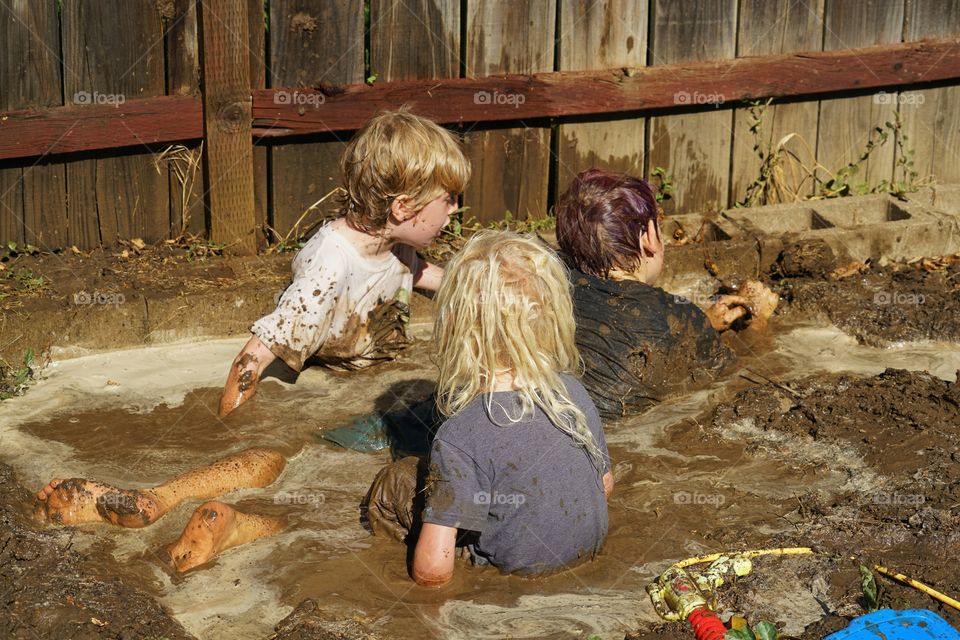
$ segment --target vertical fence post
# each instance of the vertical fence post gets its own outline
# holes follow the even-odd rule
[[[212,241],[228,245],[228,252],[247,256],[256,253],[254,182],[253,178],[252,119],[248,41],[247,3],[230,0],[201,0],[202,60],[202,86],[204,110],[204,133],[206,144],[207,191],[210,210],[210,232]]]

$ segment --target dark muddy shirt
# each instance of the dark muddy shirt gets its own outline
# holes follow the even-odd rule
[[[504,571],[530,575],[548,572],[593,556],[600,548],[608,530],[607,509],[601,478],[583,448],[554,426],[539,408],[532,417],[512,423],[507,414],[519,415],[518,395],[513,392],[495,392],[489,415],[482,396],[448,419],[439,429],[431,450],[429,488],[423,522],[474,531],[480,534],[471,552]],[[589,428],[606,461],[608,456],[600,418],[584,387],[573,376],[563,375],[571,400],[585,412]],[[602,472],[610,470],[608,461]]]
[[[602,279],[571,269],[577,346],[584,361],[585,373],[582,380],[602,416],[609,419],[645,411],[672,393],[689,389],[691,385],[706,381],[734,359],[734,354],[720,340],[704,312],[692,303],[652,286],[639,282]]]

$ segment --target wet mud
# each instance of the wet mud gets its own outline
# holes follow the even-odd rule
[[[74,548],[72,532],[55,529],[38,530],[30,521],[23,507],[32,503],[32,495],[18,484],[18,479],[7,464],[0,463],[0,583],[2,587],[3,614],[0,618],[0,637],[13,639],[60,638],[167,638],[171,640],[189,639],[193,637],[147,593],[128,584],[121,578],[123,572],[116,560],[102,550],[79,550]]]
[[[426,343],[420,339],[395,362],[344,375],[308,367],[293,380],[268,374],[256,398],[223,421],[216,418],[219,384],[240,342],[194,350],[195,372],[162,351],[150,352],[151,371],[164,362],[159,378],[120,377],[108,368],[130,372],[143,355],[118,353],[37,385],[20,403],[0,407],[0,428],[10,444],[2,458],[16,468],[22,485],[34,490],[52,477],[86,477],[135,491],[251,446],[277,449],[288,463],[274,483],[218,498],[244,512],[285,519],[285,530],[230,551],[183,577],[163,567],[163,549],[177,538],[200,501],[187,501],[147,528],[129,531],[99,524],[43,529],[27,520],[33,497],[0,472],[2,528],[0,553],[22,553],[26,559],[0,563],[5,589],[16,589],[8,636],[25,637],[311,638],[586,638],[692,638],[687,625],[662,623],[653,611],[643,589],[657,574],[684,557],[734,549],[813,545],[816,556],[756,559],[753,573],[719,589],[722,617],[737,612],[752,622],[770,619],[795,638],[820,638],[862,613],[859,565],[884,564],[956,597],[960,586],[950,561],[959,554],[960,396],[953,373],[960,365],[958,346],[873,348],[825,328],[826,316],[789,310],[774,317],[770,333],[737,333],[730,342],[739,360],[719,381],[669,398],[647,413],[609,423],[606,430],[617,484],[610,502],[610,534],[597,560],[545,578],[506,577],[489,568],[458,565],[453,583],[441,590],[423,590],[409,580],[407,550],[388,535],[371,536],[361,521],[361,502],[377,472],[391,461],[390,453],[359,454],[319,441],[317,432],[375,409],[396,410],[430,393],[434,372]],[[956,626],[960,618],[920,593],[878,576],[885,606],[931,608]],[[778,278],[775,286],[858,283],[863,274],[836,280],[825,267],[821,274]],[[41,603],[63,603],[64,621],[83,613],[108,625],[86,622],[67,633]],[[120,385],[85,386],[90,370],[100,367]],[[132,610],[141,628],[119,633]],[[788,322],[797,317],[820,322],[797,329]],[[935,370],[936,375],[890,368],[895,366]]]
[[[773,288],[780,294],[782,303],[777,310],[777,315],[788,319],[819,318],[830,322],[864,344],[882,346],[907,341],[932,340],[952,342],[960,341],[960,263],[955,256],[938,259],[922,259],[911,263],[897,262],[882,266],[867,264],[842,264],[835,259],[830,248],[821,242],[805,242],[786,247],[771,268],[770,281]]]
[[[956,427],[960,413],[960,386],[927,373],[890,369],[874,376],[819,375],[783,384],[764,384],[745,389],[718,405],[699,436],[701,444],[740,442],[751,459],[766,459],[802,472],[812,479],[827,473],[840,473],[845,483],[835,491],[813,491],[802,483],[792,486],[793,498],[779,505],[770,505],[770,515],[790,527],[768,536],[753,528],[731,528],[718,533],[717,541],[733,548],[812,546],[817,555],[785,559],[757,559],[751,574],[718,590],[722,611],[744,613],[752,624],[764,619],[777,623],[781,631],[790,624],[793,604],[806,598],[822,608],[822,614],[795,636],[807,640],[817,640],[846,626],[852,618],[863,614],[860,564],[870,568],[877,564],[899,571],[951,596],[960,593],[960,577],[952,560],[960,554],[960,447],[960,433]],[[960,614],[913,589],[876,574],[882,608],[929,608],[955,626],[960,626]],[[687,624],[660,622],[627,634],[633,640],[687,639],[693,636]],[[673,439],[685,439],[688,434],[674,428]],[[797,596],[793,602],[787,596],[792,588]]]

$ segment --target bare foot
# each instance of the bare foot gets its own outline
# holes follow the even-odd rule
[[[172,566],[178,572],[185,572],[207,563],[223,551],[256,539],[277,533],[284,528],[284,523],[281,519],[242,513],[230,506],[218,501],[211,501],[203,504],[195,510],[179,539],[170,546],[169,550]]]
[[[152,523],[167,511],[165,507],[153,493],[147,490],[124,490],[103,483],[76,478],[65,480],[54,479],[38,492],[34,515],[38,521],[66,525],[105,521],[120,526],[132,528],[142,527]]]

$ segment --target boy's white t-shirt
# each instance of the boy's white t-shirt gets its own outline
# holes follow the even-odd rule
[[[407,342],[406,329],[409,322],[409,303],[414,274],[419,268],[419,259],[412,247],[398,244],[387,257],[379,260],[367,260],[330,224],[326,224],[308,241],[292,261],[293,280],[281,297],[275,310],[252,325],[251,330],[272,352],[298,372],[309,357],[316,356],[326,365],[340,369],[358,369],[377,361],[393,358]]]

